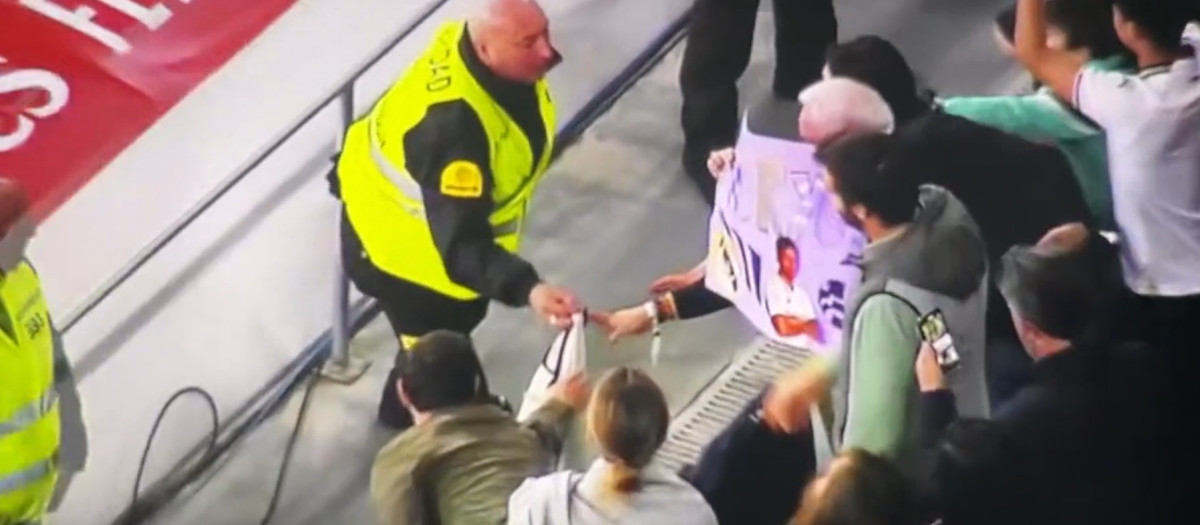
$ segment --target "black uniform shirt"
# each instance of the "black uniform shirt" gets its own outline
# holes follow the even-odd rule
[[[458,100],[432,105],[423,120],[404,135],[408,173],[421,185],[425,209],[434,242],[451,279],[486,296],[512,306],[526,306],[530,290],[541,280],[531,264],[496,245],[489,217],[495,206],[491,196],[494,180],[490,169],[489,142],[480,118],[465,101]],[[473,47],[468,33],[464,32],[458,46],[469,71],[517,124],[529,139],[535,159],[540,158],[547,142],[536,89],[533,85],[516,83],[499,77],[482,64]],[[443,176],[451,164],[465,161],[474,164],[483,175],[482,191],[443,191]]]

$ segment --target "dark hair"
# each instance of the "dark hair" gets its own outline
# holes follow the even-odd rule
[[[1045,14],[1048,23],[1063,31],[1066,37],[1066,46],[1070,49],[1087,49],[1092,58],[1101,58],[1130,53],[1120,41],[1116,33],[1112,18],[1112,0],[1047,0]],[[1015,42],[1015,21],[1016,9],[1015,5],[1006,8],[997,15],[995,21],[997,26],[1010,43]]]
[[[899,169],[893,168],[890,161],[896,138],[890,135],[881,133],[870,133],[839,139],[818,151],[817,157],[826,167],[836,186],[836,192],[846,206],[861,204],[887,225],[896,225],[911,222],[918,205],[919,185],[915,178]]]
[[[794,251],[798,249],[796,245],[789,237],[779,236],[776,241],[776,252],[779,253],[789,249]]]
[[[877,91],[890,107],[898,125],[928,111],[931,106],[919,96],[916,76],[897,47],[884,38],[874,35],[866,35],[831,46],[826,55],[830,75],[845,77],[862,82]]]
[[[1154,45],[1164,50],[1175,50],[1182,47],[1182,34],[1188,22],[1200,19],[1200,3],[1195,0],[1113,0],[1114,5],[1124,18],[1136,24]]]
[[[816,492],[814,483],[805,491],[796,521],[797,525],[916,525],[920,523],[920,513],[916,497],[908,482],[890,461],[858,449],[852,449],[843,453],[831,464],[829,472],[823,476],[824,489]]]
[[[1075,246],[1057,246],[1013,247],[1001,258],[996,277],[998,288],[1017,314],[1051,336],[1076,342],[1093,330],[1102,328],[1095,325],[1105,317],[1119,293],[1119,285],[1116,277],[1118,261],[1115,249],[1101,237],[1095,234],[1091,234]]]
[[[592,435],[596,438],[604,456],[612,465],[606,486],[618,495],[638,491],[641,485],[639,471],[650,463],[665,440],[670,422],[670,413],[664,394],[650,376],[641,370],[629,367],[620,367],[609,371],[598,382],[591,399],[587,419]]]
[[[408,351],[407,358],[401,362],[399,378],[405,395],[415,410],[423,412],[462,406],[487,400],[488,395],[486,382],[480,361],[471,340],[467,335],[445,330],[438,330],[421,337]]]

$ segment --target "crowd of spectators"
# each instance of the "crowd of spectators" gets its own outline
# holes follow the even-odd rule
[[[494,404],[469,338],[440,331],[420,339],[398,381],[399,396],[417,423],[381,452],[371,479],[374,499],[386,524],[519,524],[645,523],[762,525],[1089,524],[1194,523],[1191,476],[1200,465],[1186,436],[1200,367],[1200,260],[1200,49],[1183,38],[1189,21],[1200,19],[1196,0],[1022,0],[996,17],[997,42],[1038,82],[1032,94],[939,98],[926,95],[899,49],[881,37],[866,36],[836,44],[827,55],[825,79],[802,91],[795,113],[800,138],[815,145],[840,215],[868,239],[859,291],[853,300],[839,357],[815,359],[775,380],[681,473],[665,471],[652,460],[666,437],[669,415],[663,393],[644,372],[626,368],[608,371],[590,391],[581,376],[563,381],[536,416],[520,424]],[[655,321],[694,318],[728,307],[692,271],[668,280],[653,304],[596,315],[594,320],[616,337],[649,331]],[[580,411],[600,457],[584,472],[552,472],[566,422]],[[920,336],[918,313],[937,308],[955,327],[960,366],[947,370]],[[729,150],[714,152],[708,165],[716,177],[734,160]],[[835,457],[822,460],[814,450],[825,440]]]

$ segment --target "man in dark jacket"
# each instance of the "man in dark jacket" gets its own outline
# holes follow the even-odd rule
[[[943,186],[963,202],[980,227],[993,266],[1010,246],[1034,244],[1047,231],[1062,224],[1078,222],[1091,226],[1094,222],[1067,159],[1054,147],[1036,144],[993,128],[945,113],[922,98],[913,73],[898,48],[879,36],[864,36],[836,45],[828,54],[827,74],[852,78],[875,88],[891,107],[897,123],[896,135],[901,142],[895,162],[905,165],[904,170],[923,178],[921,182]],[[994,407],[1011,397],[1029,378],[1031,363],[1018,344],[1006,304],[994,288],[989,295],[987,320],[988,336],[988,369],[990,398]]]
[[[1166,455],[1175,450],[1164,410],[1173,403],[1162,354],[1150,347],[1118,343],[1097,330],[1096,323],[1108,323],[1107,311],[1120,284],[1114,248],[1097,235],[1077,235],[1067,230],[1064,235],[1049,236],[1035,247],[1015,247],[1003,257],[998,276],[999,289],[1014,311],[1013,322],[1024,346],[1034,360],[1033,379],[995,413],[993,421],[955,420],[954,395],[944,387],[945,376],[930,348],[923,346],[915,369],[922,392],[919,409],[923,443],[942,447],[933,485],[946,523],[1102,524],[1155,522],[1152,516],[1169,509],[1170,469],[1180,458]]]

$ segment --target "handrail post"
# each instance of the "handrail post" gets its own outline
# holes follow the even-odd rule
[[[370,363],[364,360],[356,360],[350,353],[350,341],[354,335],[349,325],[349,279],[343,262],[340,231],[344,207],[339,206],[336,221],[339,230],[335,237],[334,300],[333,317],[331,331],[331,351],[330,356],[321,373],[323,377],[346,385],[355,382],[364,374]],[[344,136],[354,119],[354,83],[345,87],[339,97],[342,109],[343,133],[342,139],[339,143],[344,142]]]

